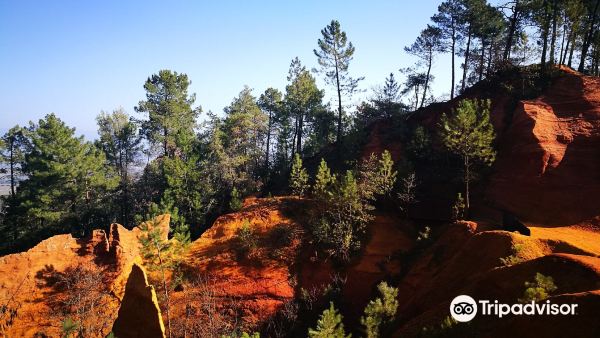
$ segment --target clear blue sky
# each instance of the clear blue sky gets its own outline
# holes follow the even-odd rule
[[[375,85],[380,84],[389,73],[414,64],[414,59],[403,52],[403,47],[413,42],[420,30],[424,28],[440,2],[431,0],[411,1],[312,1],[62,1],[0,0],[0,130],[4,131],[17,123],[23,125],[53,112],[88,138],[96,137],[95,116],[102,110],[109,111],[120,106],[133,115],[134,107],[144,96],[143,84],[147,77],[161,69],[170,69],[188,74],[192,81],[191,92],[197,93],[197,102],[206,111],[221,112],[247,83],[257,95],[270,86],[284,90],[290,60],[297,55],[310,69],[318,64],[313,53],[322,28],[333,19],[338,19],[356,48],[355,58],[349,69],[353,76],[366,76],[361,87],[370,90]],[[438,58],[435,73],[434,95],[438,96],[449,92],[450,67],[448,56]],[[330,94],[332,89],[320,82]]]

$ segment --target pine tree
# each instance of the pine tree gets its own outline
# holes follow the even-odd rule
[[[231,178],[232,181],[228,183],[230,187],[236,186],[239,190],[243,192],[256,190],[261,169],[264,162],[263,158],[264,154],[263,147],[267,130],[268,116],[258,107],[256,98],[252,94],[252,89],[245,86],[236,98],[234,98],[229,106],[224,109],[226,115],[221,127],[221,140],[226,155],[230,162],[229,167],[233,170]]]
[[[22,173],[22,166],[25,159],[25,155],[30,151],[31,146],[26,134],[27,134],[27,130],[17,125],[8,130],[0,139],[0,163],[8,164],[8,176],[10,180],[10,196],[14,198],[16,191],[16,187]]]
[[[308,175],[305,168],[303,168],[302,164],[302,160],[296,152],[294,159],[290,175],[290,181],[289,185],[291,190],[294,195],[299,196],[303,196],[308,187]]]
[[[460,34],[461,6],[461,2],[458,0],[447,0],[438,6],[438,13],[431,18],[440,30],[443,39],[446,45],[449,45],[451,56],[451,86],[450,99],[454,99],[455,81],[455,58],[458,46],[462,40],[462,35]]]
[[[335,175],[332,175],[330,170],[325,160],[321,159],[317,174],[315,178],[315,182],[313,186],[313,194],[318,200],[325,201],[330,198],[333,194],[333,190],[336,180]]]
[[[421,63],[424,63],[427,70],[425,74],[425,82],[423,88],[423,92],[419,108],[423,107],[426,98],[427,90],[429,87],[431,79],[431,70],[434,60],[434,54],[445,51],[445,46],[442,39],[442,29],[429,25],[423,30],[415,42],[409,47],[405,47],[406,52],[419,58]]]
[[[342,93],[350,95],[356,90],[358,83],[363,77],[353,79],[348,74],[349,63],[353,58],[355,47],[348,40],[345,32],[341,30],[340,23],[336,20],[332,20],[331,23],[321,30],[322,38],[318,40],[318,44],[319,50],[315,49],[314,53],[318,58],[319,65],[321,66],[321,71],[325,74],[327,82],[336,87],[338,103],[337,143],[341,142],[343,130],[343,124]]]
[[[334,305],[331,301],[329,309],[324,310],[319,319],[317,323],[317,327],[313,330],[312,328],[308,330],[308,336],[311,338],[342,338],[351,337],[351,335],[346,335],[342,321],[342,315],[338,313]]]
[[[469,99],[465,99],[460,101],[452,116],[442,115],[440,122],[440,134],[444,144],[450,152],[460,156],[463,162],[464,170],[465,198],[465,206],[467,213],[470,207],[469,184],[472,178],[471,172],[474,161],[480,161],[487,165],[491,165],[495,158],[496,153],[492,146],[495,135],[493,127],[489,120],[490,101],[481,101]]]
[[[381,155],[381,159],[378,160],[379,164],[377,171],[378,182],[377,182],[379,193],[383,195],[391,192],[396,182],[397,178],[397,171],[393,169],[394,165],[394,161],[392,159],[391,154],[388,150],[384,150],[384,151]]]
[[[376,338],[380,336],[381,330],[381,325],[392,321],[396,313],[399,304],[397,300],[398,293],[398,289],[390,286],[384,281],[379,283],[377,287],[381,296],[369,302],[365,308],[363,317],[361,317],[361,323],[365,328],[366,338]]]
[[[194,137],[194,130],[196,126],[196,119],[201,112],[201,108],[191,108],[195,101],[195,94],[188,94],[188,88],[191,83],[186,74],[181,74],[167,70],[160,70],[158,74],[153,74],[144,85],[146,92],[146,100],[139,103],[135,111],[148,113],[148,120],[142,122],[142,131],[152,144],[162,144],[162,155],[173,158],[179,151],[188,152]]]
[[[234,187],[231,192],[230,196],[230,200],[229,204],[230,210],[235,212],[241,210],[243,203],[241,196],[238,190]]]
[[[267,137],[266,141],[265,158],[265,162],[264,166],[267,171],[270,169],[271,147],[271,139],[273,132],[274,127],[275,119],[279,111],[283,109],[282,104],[282,95],[280,91],[276,89],[272,88],[268,88],[258,99],[258,105],[268,116]]]
[[[135,164],[141,153],[142,148],[138,125],[132,120],[121,107],[110,114],[103,112],[96,118],[98,126],[98,133],[100,137],[95,144],[103,150],[109,164],[113,167],[120,177],[120,183],[117,192],[121,197],[117,204],[120,211],[117,220],[126,227],[130,227],[133,220],[133,212],[132,181],[130,173],[131,166]]]
[[[298,58],[294,58],[291,63],[288,78],[289,83],[286,87],[285,102],[286,107],[291,115],[295,118],[295,152],[303,155],[303,145],[304,133],[307,128],[306,124],[311,122],[316,125],[322,124],[322,117],[327,117],[318,113],[325,110],[322,103],[324,92],[318,89],[314,77],[301,64]]]
[[[118,180],[116,173],[106,166],[106,160],[104,154],[89,142],[85,142],[82,137],[74,137],[75,130],[66,126],[64,122],[57,118],[53,113],[40,120],[37,125],[33,125],[30,133],[32,150],[26,155],[22,170],[27,179],[21,183],[16,196],[18,208],[13,209],[8,217],[12,219],[11,223],[16,227],[16,238],[22,238],[22,244],[27,245],[49,235],[67,232],[73,232],[79,235],[90,234],[92,225],[110,223],[110,216],[106,214],[105,206],[108,202],[111,190],[116,187]]]

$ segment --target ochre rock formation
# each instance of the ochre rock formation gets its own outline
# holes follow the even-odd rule
[[[154,288],[149,284],[145,273],[142,267],[135,262],[132,266],[126,285],[125,292],[118,312],[118,316],[113,326],[112,331],[116,337],[123,338],[158,338],[165,337],[165,329],[162,320],[160,309]]]
[[[291,279],[302,235],[301,226],[288,214],[301,211],[303,204],[302,200],[291,197],[278,197],[261,199],[250,198],[245,201],[243,209],[238,212],[221,216],[214,223],[200,238],[193,242],[187,256],[186,264],[192,272],[204,280],[208,280],[220,299],[236,298],[238,308],[243,314],[244,325],[248,327],[256,327],[275,313],[286,302],[294,298],[294,286]],[[246,253],[240,253],[241,244],[237,235],[240,229],[245,223],[249,226],[256,237],[257,242],[256,249]],[[174,309],[174,313],[183,313],[186,302],[184,293],[192,293],[196,291],[188,289],[183,292],[175,292],[173,303],[182,305]],[[292,236],[291,242],[284,246],[278,245],[275,232],[282,228]]]
[[[579,303],[578,315],[573,317],[539,316],[510,317],[503,320],[489,316],[478,316],[466,326],[461,326],[466,332],[448,330],[445,335],[452,337],[476,334],[488,337],[527,336],[531,327],[542,327],[551,323],[551,328],[540,329],[539,336],[552,336],[557,332],[569,332],[573,326],[583,336],[591,336],[582,333],[599,332],[600,324],[591,320],[600,307],[598,300],[600,288],[600,250],[595,251],[595,247],[582,245],[586,241],[593,241],[594,237],[585,239],[585,232],[576,237],[572,235],[560,240],[548,238],[544,232],[541,238],[534,227],[531,237],[505,231],[489,230],[487,226],[471,222],[448,225],[438,240],[420,256],[399,284],[399,316],[401,324],[394,336],[401,337],[418,335],[424,328],[439,328],[442,322],[449,314],[449,306],[452,299],[462,293],[477,299],[497,300],[509,304],[517,303],[519,298],[523,297],[525,282],[532,281],[537,272],[552,277],[558,289],[549,298],[552,303]],[[519,258],[508,265],[500,260],[512,255]],[[582,247],[592,250],[587,252]]]
[[[600,214],[600,204],[593,196],[600,194],[600,124],[600,78],[585,76],[565,68],[562,73],[539,98],[520,102],[515,110],[508,130],[500,139],[498,157],[487,195],[497,207],[508,210],[525,220],[536,223],[569,225],[588,220]]]
[[[3,327],[1,333],[8,337],[31,337],[37,334],[44,334],[49,337],[59,337],[62,331],[62,321],[69,317],[68,308],[65,304],[70,295],[64,286],[65,279],[72,278],[73,270],[79,267],[93,273],[96,280],[88,283],[97,283],[94,288],[103,289],[102,305],[98,310],[102,323],[98,328],[98,335],[103,337],[108,334],[117,313],[129,273],[134,262],[139,256],[139,228],[128,230],[117,224],[112,224],[108,238],[103,230],[95,230],[90,238],[78,239],[67,234],[54,236],[41,242],[33,248],[25,252],[0,257],[0,304],[17,313],[11,317],[9,313],[0,314],[0,323]],[[165,230],[164,235],[168,233],[170,215],[158,216],[156,224]]]

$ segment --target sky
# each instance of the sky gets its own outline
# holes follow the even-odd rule
[[[430,20],[440,2],[432,0],[406,1],[393,0],[347,1],[181,1],[64,1],[0,0],[0,131],[4,132],[16,124],[25,125],[52,112],[90,140],[97,136],[95,117],[103,110],[108,112],[122,106],[129,114],[139,116],[133,109],[145,96],[143,85],[148,77],[162,69],[186,73],[191,80],[190,92],[196,93],[196,105],[219,114],[247,84],[257,96],[270,86],[284,91],[290,61],[296,56],[310,69],[318,65],[313,51],[321,35],[320,30],[336,18],[357,49],[350,67],[350,75],[366,77],[360,87],[368,91],[354,98],[354,102],[368,96],[373,87],[382,84],[391,71],[399,78],[398,69],[414,65],[416,59],[404,53],[404,47],[410,45]],[[437,57],[433,72],[435,79],[433,89],[435,96],[449,93],[450,66],[449,55]],[[330,96],[334,91],[322,81],[322,76],[315,74],[319,85]]]

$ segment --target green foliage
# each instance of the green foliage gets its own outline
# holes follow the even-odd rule
[[[459,326],[459,322],[456,321],[452,316],[448,315],[436,326],[423,327],[421,331],[420,337],[446,337],[451,334],[457,334],[460,336],[469,336],[473,334],[468,335],[464,331],[465,326]]]
[[[361,240],[365,232],[366,225],[372,218],[371,212],[373,208],[372,204],[378,195],[388,194],[393,187],[397,174],[393,169],[394,164],[388,152],[384,152],[379,159],[374,154],[360,164],[356,177],[352,171],[348,171],[338,179],[331,174],[326,162],[322,160],[317,174],[314,191],[318,204],[313,212],[312,233],[317,242],[332,255],[343,260],[348,260],[353,252],[361,248]]]
[[[22,167],[25,161],[26,154],[31,150],[31,145],[28,136],[28,130],[17,125],[8,130],[0,139],[0,164],[6,165],[6,171],[10,180],[10,196],[14,197],[19,178],[23,173]],[[3,169],[0,169],[0,173],[3,173]]]
[[[330,119],[327,111],[322,102],[325,93],[317,87],[315,79],[312,75],[300,62],[297,57],[291,62],[288,78],[289,83],[286,87],[286,91],[284,104],[291,118],[295,119],[296,133],[296,143],[295,147],[296,153],[304,154],[304,145],[305,133],[309,122],[312,126],[312,146],[318,149],[327,144],[330,137]]]
[[[118,179],[115,173],[107,167],[104,154],[98,149],[81,137],[74,137],[74,129],[68,127],[53,114],[49,114],[37,124],[32,124],[27,133],[31,147],[22,165],[23,174],[27,177],[20,185],[17,193],[14,197],[14,208],[9,208],[6,218],[11,227],[8,231],[11,244],[27,245],[57,233],[73,232],[78,235],[89,234],[93,224],[108,224],[110,220],[106,206],[109,202],[111,190],[117,186]]]
[[[467,159],[479,160],[488,165],[492,164],[495,158],[496,153],[492,147],[495,135],[493,128],[489,120],[490,106],[490,100],[480,100],[465,99],[460,101],[452,117],[443,114],[440,122],[441,128],[441,135],[443,143],[450,151]]]
[[[239,229],[237,233],[237,238],[239,245],[239,249],[241,254],[246,255],[251,254],[258,246],[258,237],[251,225],[250,220],[245,219],[242,225]]]
[[[354,79],[348,75],[349,64],[353,57],[356,48],[348,40],[345,32],[341,30],[340,23],[336,20],[332,20],[331,23],[321,30],[322,38],[318,40],[318,50],[314,49],[314,54],[317,56],[319,64],[327,82],[336,88],[338,99],[338,115],[337,142],[340,144],[343,130],[343,124],[342,95],[351,95],[356,90],[358,83],[363,77]]]
[[[259,188],[261,171],[264,166],[263,140],[267,133],[268,125],[268,116],[259,107],[256,99],[252,94],[252,89],[246,86],[241,91],[224,110],[226,116],[219,127],[220,131],[219,135],[224,155],[222,159],[222,166],[220,170],[227,175],[227,184],[231,187],[235,186],[244,192],[255,191]]]
[[[510,266],[521,263],[524,259],[520,257],[520,254],[523,249],[524,245],[522,244],[515,244],[517,243],[513,244],[511,248],[513,253],[509,256],[502,258],[500,258],[500,262],[505,266]]]
[[[231,192],[230,196],[230,200],[229,204],[230,210],[236,212],[242,209],[243,205],[243,202],[240,194],[238,190],[234,187]]]
[[[490,104],[489,100],[481,101],[469,99],[465,99],[459,102],[453,116],[449,117],[445,114],[442,115],[440,122],[440,135],[443,143],[449,151],[461,157],[464,165],[465,201],[465,207],[467,212],[470,206],[469,189],[469,184],[472,178],[471,175],[472,165],[475,160],[491,166],[495,158],[496,153],[492,145],[494,141],[495,135],[493,127],[489,120]]]
[[[432,80],[431,71],[434,59],[434,54],[445,51],[445,45],[442,40],[442,32],[438,27],[427,25],[427,28],[421,31],[415,42],[409,47],[405,47],[406,52],[419,58],[421,63],[426,67],[425,77],[425,81],[423,85],[423,91],[420,103],[418,103],[418,93],[415,99],[415,107],[422,108],[427,98],[427,91],[429,88]]]
[[[462,195],[462,193],[458,193],[455,201],[452,208],[452,219],[456,221],[458,220],[462,220],[464,219],[466,207],[464,199]]]
[[[336,177],[331,172],[325,160],[322,158],[315,178],[315,182],[313,186],[313,194],[317,199],[321,201],[325,201],[332,197],[333,193],[334,186],[336,181]]]
[[[346,335],[342,321],[342,315],[338,313],[337,309],[334,306],[333,302],[330,302],[330,305],[328,309],[324,310],[317,322],[317,327],[314,329],[310,328],[308,331],[308,336],[311,338],[342,338],[351,337],[351,335]]]
[[[524,292],[523,297],[518,300],[522,303],[527,303],[532,301],[536,301],[536,302],[544,300],[548,298],[549,294],[557,290],[557,286],[556,286],[552,277],[550,276],[546,276],[540,273],[536,273],[535,277],[533,282],[525,282],[525,286],[526,288]]]
[[[290,181],[289,185],[291,190],[294,195],[299,196],[303,196],[305,191],[308,189],[308,175],[305,168],[303,168],[302,160],[297,152],[294,158],[290,175]]]
[[[407,148],[412,155],[416,158],[421,159],[427,159],[431,154],[431,140],[429,134],[424,127],[418,126],[414,131],[412,137],[407,146]]]
[[[78,331],[79,325],[79,324],[75,322],[72,318],[68,317],[63,320],[62,325],[63,338],[68,338],[70,337]]]
[[[278,90],[274,88],[267,88],[264,93],[260,95],[257,104],[268,116],[268,124],[266,132],[267,134],[265,154],[265,166],[264,170],[269,171],[271,164],[271,144],[272,136],[276,129],[275,127],[279,113],[283,108],[282,93]]]
[[[135,200],[132,194],[132,178],[130,174],[131,168],[139,157],[142,149],[141,143],[142,139],[138,132],[138,125],[125,112],[121,107],[110,114],[103,112],[96,118],[98,126],[98,133],[100,137],[96,142],[96,146],[102,149],[110,166],[117,172],[120,178],[119,185],[115,192],[120,198],[114,200],[118,215],[117,221],[128,228],[132,226],[134,211],[133,205]]]
[[[406,212],[408,211],[408,207],[416,202],[416,195],[417,181],[416,176],[414,172],[409,172],[406,176],[401,178],[400,183],[399,191],[397,195],[398,199],[400,203],[400,209]]]
[[[381,159],[379,159],[379,166],[377,170],[377,177],[378,179],[376,183],[379,190],[384,194],[391,192],[397,179],[397,171],[393,170],[394,165],[394,161],[392,160],[390,152],[388,150],[384,150],[384,151],[381,155]]]
[[[146,92],[146,100],[139,103],[135,111],[148,113],[148,119],[142,123],[142,132],[152,144],[161,144],[163,155],[173,158],[179,151],[189,152],[194,136],[194,129],[196,125],[196,119],[201,112],[201,108],[191,108],[195,101],[195,94],[188,94],[188,88],[191,83],[186,74],[181,74],[168,70],[160,70],[158,74],[154,74],[148,78],[144,85]]]
[[[373,201],[377,195],[385,196],[391,192],[397,179],[397,171],[393,169],[394,165],[391,155],[386,149],[379,157],[372,153],[366,160],[362,160],[358,167],[358,176],[361,193],[366,200]]]
[[[369,302],[364,311],[364,315],[361,319],[361,324],[365,327],[366,337],[369,338],[376,338],[380,336],[381,330],[381,326],[393,320],[398,307],[397,295],[398,297],[398,289],[390,286],[384,281],[378,285],[378,289],[381,295],[381,296]]]

